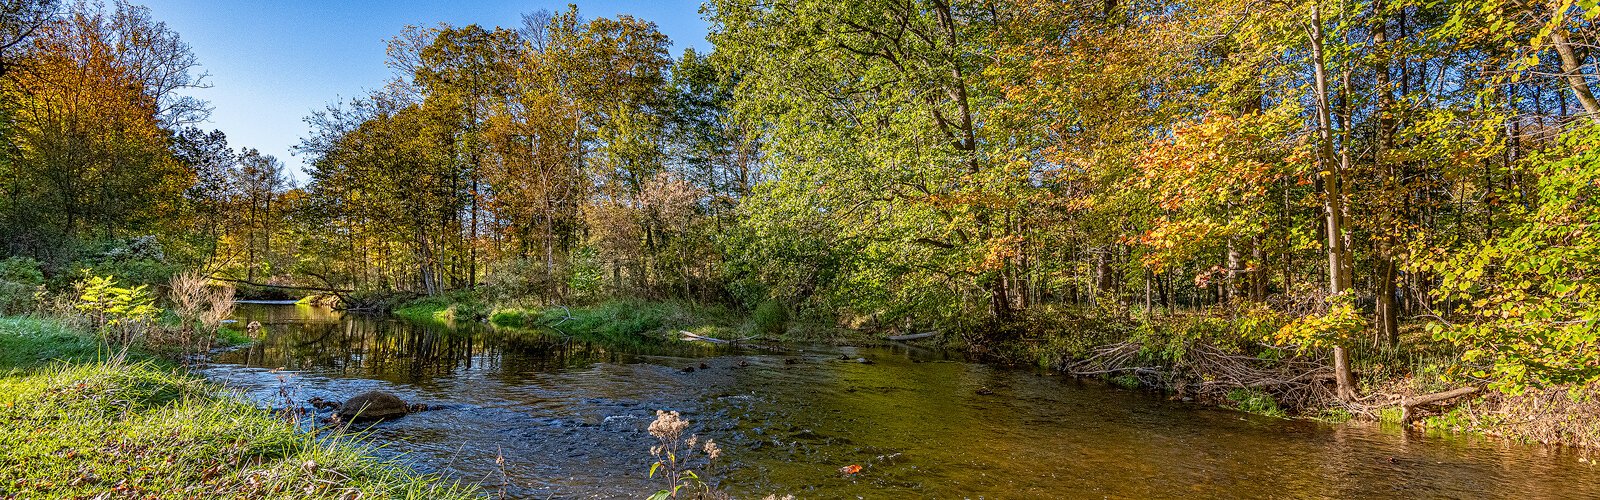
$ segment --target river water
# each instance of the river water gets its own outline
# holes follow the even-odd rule
[[[245,304],[236,315],[241,322],[260,321],[267,329],[261,342],[220,356],[202,372],[266,406],[283,407],[282,391],[301,402],[313,397],[338,400],[379,388],[413,402],[443,407],[375,425],[369,432],[381,455],[515,498],[640,498],[662,486],[647,477],[654,440],[645,430],[657,410],[679,410],[700,436],[716,439],[724,451],[723,463],[707,474],[723,489],[741,498],[791,494],[799,498],[1600,498],[1600,474],[1580,451],[1470,437],[1425,435],[1369,424],[1334,425],[1267,418],[1170,401],[1160,396],[1045,374],[970,363],[955,355],[912,348],[793,347],[785,351],[731,350],[674,343],[588,341],[553,332],[419,324],[391,318],[349,315],[307,306]],[[839,472],[850,464],[862,466],[856,475]]]

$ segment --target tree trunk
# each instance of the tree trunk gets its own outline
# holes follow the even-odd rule
[[[1588,117],[1596,123],[1600,123],[1600,102],[1596,98],[1582,72],[1583,62],[1574,51],[1568,39],[1564,24],[1552,30],[1550,37],[1552,43],[1561,61],[1561,67],[1565,77],[1570,85]]]
[[[1388,184],[1396,184],[1401,177],[1391,162],[1386,161],[1385,155],[1391,144],[1396,121],[1393,115],[1395,98],[1390,87],[1389,42],[1383,1],[1377,1],[1373,8],[1375,21],[1372,31],[1373,42],[1380,54],[1375,69],[1375,84],[1379,93],[1377,114],[1378,123],[1373,160],[1377,171],[1387,173]],[[1386,229],[1378,247],[1378,270],[1376,318],[1380,336],[1392,347],[1399,345],[1399,312],[1396,297],[1397,264],[1394,257],[1394,249],[1400,245],[1392,229]],[[1385,205],[1392,208],[1383,215],[1388,221],[1385,227],[1397,227],[1401,221],[1390,200],[1385,200]],[[1402,186],[1392,186],[1385,191],[1391,193],[1406,193]]]
[[[1327,251],[1330,294],[1339,294],[1349,290],[1348,257],[1345,246],[1343,218],[1343,171],[1334,150],[1327,76],[1325,65],[1324,36],[1319,2],[1312,5],[1310,35],[1314,80],[1320,158],[1323,169],[1323,182],[1325,193],[1324,205],[1326,220]],[[1355,399],[1355,384],[1348,353],[1344,346],[1335,346],[1333,352],[1337,396],[1345,402]]]

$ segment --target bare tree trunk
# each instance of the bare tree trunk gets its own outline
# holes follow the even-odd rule
[[[1325,192],[1324,206],[1326,218],[1328,266],[1330,293],[1339,294],[1349,289],[1348,258],[1344,240],[1343,171],[1334,149],[1324,49],[1324,33],[1319,3],[1313,3],[1311,14],[1310,39],[1314,76],[1314,83],[1320,158],[1324,172],[1323,181]],[[1355,399],[1355,384],[1347,349],[1337,345],[1333,349],[1334,367],[1338,398],[1348,401]]]
[[[1386,19],[1383,14],[1385,4],[1380,0],[1373,7],[1375,22],[1372,31],[1372,41],[1380,54],[1375,72],[1375,84],[1379,93],[1378,106],[1378,128],[1373,159],[1378,171],[1386,172],[1390,183],[1399,183],[1400,175],[1392,163],[1385,160],[1385,154],[1390,149],[1396,122],[1393,112],[1395,100],[1390,85],[1389,44]],[[1397,346],[1399,342],[1399,315],[1398,304],[1395,299],[1397,270],[1394,252],[1399,243],[1393,231],[1389,229],[1379,241],[1378,256],[1377,302],[1376,313],[1380,336],[1391,346]],[[1385,227],[1398,227],[1400,220],[1390,201],[1386,199],[1385,204],[1392,210],[1386,210],[1384,217],[1390,221]],[[1406,192],[1396,186],[1386,192]]]
[[[1560,58],[1564,75],[1590,120],[1600,123],[1600,100],[1597,100],[1582,72],[1583,62],[1574,51],[1568,38],[1564,24],[1552,30],[1550,37],[1553,46]]]

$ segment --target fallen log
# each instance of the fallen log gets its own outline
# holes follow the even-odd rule
[[[934,332],[928,332],[915,334],[899,335],[887,336],[886,339],[893,341],[900,341],[915,340],[933,337],[941,333],[936,331]]]
[[[1446,391],[1403,399],[1401,403],[1402,410],[1401,425],[1410,425],[1414,419],[1415,409],[1420,406],[1442,403],[1460,397],[1476,393],[1479,389],[1473,386],[1468,386]]]
[[[240,279],[217,276],[212,276],[211,279],[215,279],[221,281],[248,285],[252,286],[298,290],[313,291],[331,293],[336,295],[353,293],[353,290],[333,288],[329,287],[304,286],[290,285],[282,285],[261,283]]]

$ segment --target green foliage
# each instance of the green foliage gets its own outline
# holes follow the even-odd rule
[[[36,260],[26,257],[11,257],[0,261],[0,280],[12,282],[28,286],[36,286],[44,283],[45,278],[40,263]]]
[[[1367,327],[1367,318],[1356,310],[1353,296],[1350,292],[1329,297],[1326,313],[1304,315],[1284,325],[1267,338],[1278,344],[1292,345],[1304,350],[1351,345]]]
[[[601,298],[603,291],[603,284],[604,270],[596,250],[588,245],[578,249],[572,257],[572,262],[566,283],[574,303],[583,304],[591,303]]]
[[[168,282],[177,269],[175,265],[168,262],[164,248],[157,237],[148,235],[124,240],[119,239],[99,241],[87,244],[79,250],[79,257],[68,265],[69,272],[60,273],[56,279],[73,279],[76,272],[80,277],[84,273],[100,276],[115,276],[121,281],[129,284],[162,285]]]
[[[103,337],[116,343],[125,344],[132,342],[149,327],[161,312],[155,305],[155,297],[148,290],[148,285],[139,285],[131,287],[118,286],[117,280],[110,276],[94,276],[86,274],[86,278],[77,287],[78,296],[73,306],[78,311],[87,316]]]
[[[1239,388],[1230,391],[1227,396],[1232,403],[1235,409],[1250,413],[1279,418],[1286,418],[1287,414],[1280,408],[1277,402],[1269,393],[1256,389]]]
[[[40,292],[45,280],[39,262],[28,257],[12,257],[0,261],[0,314],[15,314],[31,310],[35,305],[35,298]]]
[[[1429,323],[1428,328],[1436,339],[1450,342],[1465,350],[1461,361],[1478,368],[1471,375],[1491,378],[1495,387],[1515,395],[1527,389],[1560,384],[1584,386],[1600,380],[1600,266],[1600,185],[1600,128],[1592,127],[1564,135],[1562,149],[1527,161],[1538,176],[1538,203],[1530,208],[1508,207],[1516,224],[1492,240],[1470,243],[1455,251],[1425,250],[1420,270],[1434,273],[1442,280],[1435,297],[1456,307],[1451,313],[1462,319]]]
[[[782,335],[788,330],[789,314],[787,307],[777,300],[768,300],[762,302],[752,313],[751,320],[757,332],[769,335]]]
[[[1109,377],[1106,379],[1112,384],[1127,389],[1138,389],[1142,387],[1143,383],[1138,377],[1127,374],[1122,374]]]
[[[1127,340],[1141,344],[1141,354],[1164,364],[1178,364],[1184,360],[1190,348],[1198,343],[1227,349],[1243,351],[1250,343],[1268,338],[1271,333],[1276,331],[1289,320],[1285,315],[1263,305],[1255,304],[1213,314],[1187,314],[1147,323],[1142,323],[1128,335]]]

